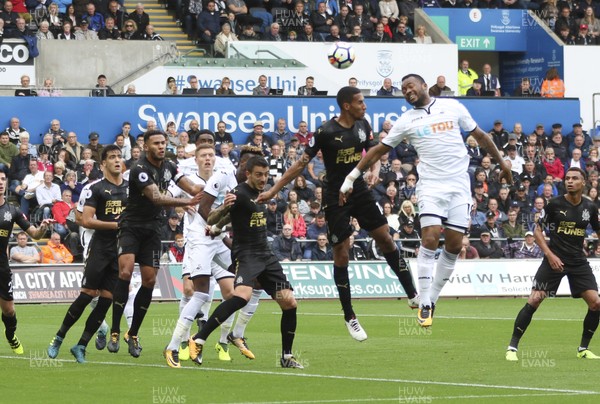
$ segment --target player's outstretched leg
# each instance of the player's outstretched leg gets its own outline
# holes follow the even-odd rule
[[[242,355],[243,355],[249,359],[255,359],[254,353],[249,349],[245,335],[245,330],[247,325],[256,311],[258,306],[262,290],[253,290],[251,298],[247,305],[242,308],[239,313],[233,330],[227,337],[228,341],[239,349]]]
[[[92,336],[97,332],[103,321],[112,303],[112,298],[100,296],[97,304],[90,314],[86,322],[84,330],[77,344],[70,349],[71,354],[73,355],[78,363],[85,363],[86,349]]]
[[[190,348],[190,358],[195,364],[202,365],[202,357],[203,347],[209,335],[222,323],[234,313],[246,305],[249,301],[239,296],[233,296],[232,298],[220,304],[209,318],[200,332],[190,338],[189,344]],[[250,295],[251,291],[247,293]]]
[[[533,315],[537,309],[528,302],[520,311],[517,316],[514,325],[513,334],[506,352],[506,360],[511,361],[518,361],[517,351],[520,340],[524,334],[532,319]]]
[[[50,343],[47,349],[48,356],[51,358],[56,358],[59,352],[62,343],[67,333],[74,324],[79,320],[85,309],[92,301],[93,297],[81,291],[79,295],[76,299],[70,306],[58,331]]]

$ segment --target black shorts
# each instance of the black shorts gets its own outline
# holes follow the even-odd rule
[[[125,227],[120,228],[118,235],[118,255],[127,254],[135,254],[135,261],[141,266],[150,266],[156,268],[160,268],[160,258],[162,254],[160,234],[158,229],[153,229],[141,227],[133,227],[129,225]]]
[[[13,295],[12,272],[9,268],[0,268],[0,298],[6,301],[14,301]]]
[[[352,234],[353,230],[350,223],[350,217],[356,218],[362,228],[369,232],[387,224],[387,220],[382,214],[377,206],[372,194],[369,190],[364,190],[356,194],[352,193],[348,199],[345,205],[340,207],[338,202],[326,205],[325,213],[328,226],[330,242],[334,245],[341,243],[345,240]]]
[[[277,292],[285,289],[294,290],[288,281],[283,269],[276,256],[272,254],[261,256],[250,254],[240,254],[235,258],[233,263],[235,270],[234,288],[241,285],[256,288],[256,283],[261,284],[257,288],[261,288],[273,298],[275,298]]]
[[[112,293],[116,285],[118,277],[118,261],[116,240],[105,240],[93,237],[90,244],[90,252],[85,262],[84,273],[82,281],[82,288],[94,290],[106,290]]]
[[[595,276],[588,262],[575,266],[564,265],[564,272],[559,272],[553,271],[547,259],[544,258],[535,276],[532,289],[545,292],[550,296],[554,297],[563,277],[567,276],[571,292],[572,298],[579,298],[584,291],[593,290],[597,291],[598,288]]]

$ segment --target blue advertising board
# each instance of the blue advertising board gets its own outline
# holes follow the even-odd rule
[[[266,132],[274,131],[278,118],[287,119],[289,131],[296,132],[300,121],[306,121],[313,132],[322,122],[338,114],[339,110],[334,97],[263,97],[241,96],[232,97],[138,96],[101,98],[69,97],[56,98],[36,97],[0,97],[0,107],[4,121],[0,123],[0,127],[7,127],[11,117],[16,116],[30,133],[32,143],[41,143],[41,136],[47,133],[52,119],[59,119],[63,129],[77,133],[81,143],[87,143],[87,135],[93,131],[100,133],[102,143],[113,143],[116,134],[120,133],[122,122],[127,121],[132,124],[132,134],[142,133],[149,119],[155,120],[159,128],[164,129],[169,121],[175,122],[179,130],[188,129],[192,119],[198,120],[201,128],[215,130],[218,122],[222,120],[233,135],[236,143],[243,143],[247,135],[252,132],[254,122],[262,119]],[[558,121],[568,128],[580,119],[579,99],[549,99],[479,98],[460,98],[483,130],[491,130],[494,120],[501,119],[509,130],[516,121],[522,123],[525,132],[530,133],[538,122],[548,125]],[[367,97],[367,118],[376,132],[380,132],[383,120],[394,121],[411,106],[402,97]]]
[[[425,8],[424,10],[438,27],[458,46],[458,50],[469,51],[526,51],[528,38],[524,33],[528,23],[529,15],[526,10],[512,10],[462,9],[434,8]]]

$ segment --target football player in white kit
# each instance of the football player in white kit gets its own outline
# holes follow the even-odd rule
[[[340,205],[352,190],[354,181],[369,167],[379,161],[380,157],[406,139],[416,148],[420,161],[417,168],[419,179],[416,190],[422,231],[422,245],[417,256],[420,305],[417,317],[419,324],[424,327],[431,326],[433,313],[441,290],[450,277],[455,267],[457,256],[462,247],[462,237],[469,227],[471,199],[470,182],[467,171],[469,159],[460,129],[474,137],[481,148],[485,149],[501,167],[503,176],[512,184],[511,169],[503,160],[491,138],[479,128],[465,107],[455,99],[429,97],[427,85],[420,75],[410,74],[402,78],[402,92],[406,100],[414,108],[405,112],[395,123],[388,135],[377,146],[373,147],[346,178],[340,190]],[[441,227],[444,226],[445,245],[437,264],[437,271],[434,279],[433,275],[435,251],[438,247]]]
[[[189,276],[193,283],[193,294],[182,310],[171,340],[165,351],[165,356],[170,367],[176,368],[180,367],[178,351],[181,343],[187,337],[192,324],[203,305],[210,301],[211,297],[209,293],[211,275],[219,283],[223,297],[227,299],[232,296],[234,274],[228,271],[231,261],[231,252],[223,240],[222,236],[213,237],[207,233],[206,219],[211,210],[221,205],[226,194],[238,184],[231,171],[227,171],[222,169],[213,171],[216,157],[214,147],[211,142],[203,142],[197,146],[196,159],[198,169],[197,173],[189,178],[195,183],[204,185],[204,193],[197,212],[187,212],[184,217],[184,234],[186,241],[186,248],[183,263],[183,276]],[[220,341],[215,346],[221,360],[230,360],[227,343],[233,315],[222,325]]]

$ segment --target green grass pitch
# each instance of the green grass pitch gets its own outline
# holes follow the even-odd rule
[[[20,357],[14,356],[5,342],[0,345],[0,361],[2,368],[0,403],[80,403],[87,401],[114,403],[440,403],[598,403],[600,399],[600,361],[576,359],[576,353],[582,329],[582,321],[587,309],[582,301],[566,298],[549,299],[541,306],[521,343],[518,364],[504,361],[504,353],[512,331],[514,318],[526,300],[508,298],[504,299],[443,299],[438,304],[431,329],[421,329],[415,322],[415,312],[409,311],[405,300],[356,300],[353,305],[370,339],[362,343],[352,340],[347,332],[338,301],[298,301],[298,328],[293,351],[306,369],[280,369],[279,309],[273,301],[263,301],[247,330],[248,343],[257,357],[253,362],[241,356],[235,347],[230,347],[232,362],[219,362],[214,348],[219,332],[214,332],[206,346],[203,365],[199,368],[190,362],[182,362],[182,370],[167,367],[162,355],[176,320],[178,307],[176,303],[153,303],[140,332],[143,349],[141,357],[135,360],[127,354],[126,345],[122,343],[118,354],[96,351],[93,340],[88,348],[87,364],[76,364],[68,349],[78,341],[88,310],[68,335],[56,360],[47,359],[46,348],[65,314],[67,305],[18,305],[18,334],[25,348],[25,354]],[[600,341],[592,340],[591,350],[600,355]]]

